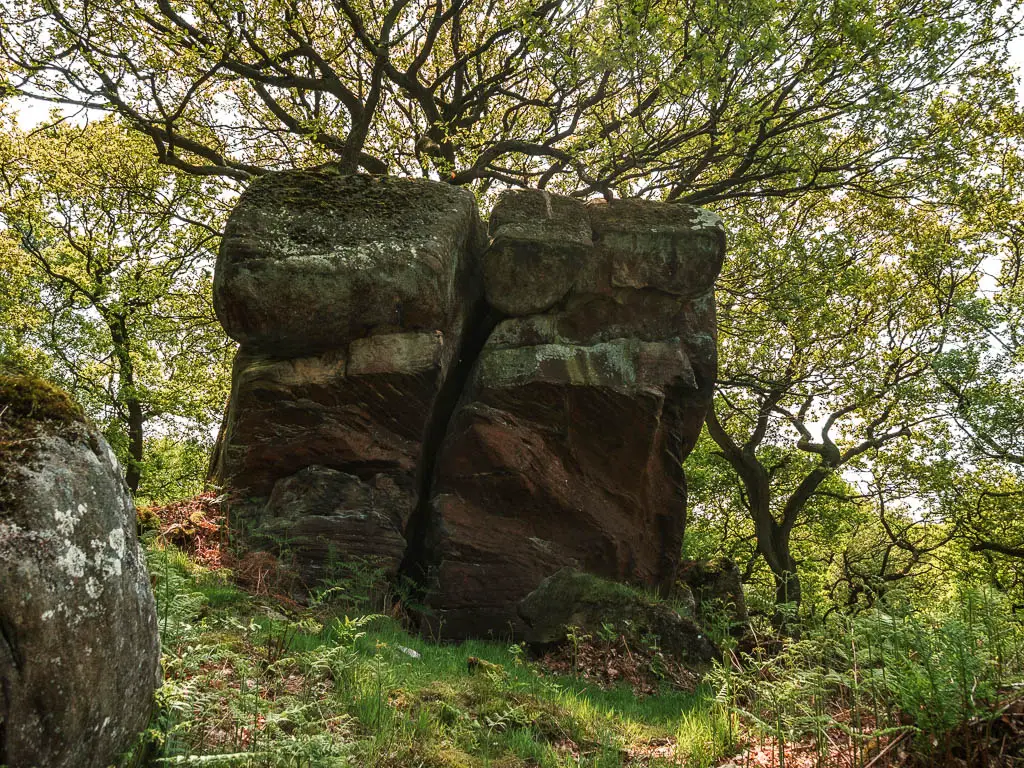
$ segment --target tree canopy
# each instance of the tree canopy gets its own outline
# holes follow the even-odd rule
[[[0,316],[7,320],[7,338],[0,336],[0,358],[40,371],[63,383],[105,427],[125,466],[130,488],[138,491],[147,459],[147,442],[161,436],[204,445],[225,401],[228,343],[214,317],[211,300],[212,265],[224,210],[200,180],[159,165],[144,138],[111,118],[82,128],[67,124],[25,133],[7,122],[0,136],[0,272],[6,289],[0,296]]]
[[[665,197],[700,204],[749,197],[787,197],[824,189],[861,189],[889,196],[910,195],[916,160],[941,160],[953,170],[978,139],[974,125],[956,118],[957,111],[988,112],[1013,99],[1005,48],[1016,19],[996,0],[839,0],[827,4],[765,0],[695,3],[664,0],[392,0],[270,0],[255,5],[218,0],[66,2],[62,0],[4,0],[0,5],[0,52],[8,61],[5,78],[13,92],[61,105],[115,112],[153,141],[162,162],[192,173],[246,180],[269,169],[334,161],[345,171],[435,176],[458,184],[532,186],[580,195]]]

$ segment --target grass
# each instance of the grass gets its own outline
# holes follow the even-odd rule
[[[149,552],[164,652],[165,683],[158,693],[159,709],[145,738],[125,765],[268,766],[418,766],[422,768],[559,768],[563,766],[711,766],[731,751],[732,722],[710,688],[687,692],[664,687],[656,695],[638,696],[627,686],[604,688],[582,679],[548,673],[526,659],[523,647],[476,641],[439,645],[405,631],[394,619],[378,615],[344,616],[329,599],[304,607],[240,591],[221,572],[204,569],[176,549],[150,544]]]
[[[580,646],[539,664],[529,660],[522,646],[475,641],[440,645],[406,631],[395,619],[356,610],[366,602],[356,579],[325,591],[308,606],[243,591],[231,582],[225,569],[206,569],[172,546],[157,546],[152,535],[148,550],[158,608],[165,676],[151,728],[124,766],[366,766],[370,768],[608,768],[627,766],[711,768],[735,755],[739,765],[772,768],[954,765],[988,756],[1024,761],[1024,628],[998,591],[965,589],[923,610],[897,601],[805,631],[799,639],[760,635],[762,642],[733,651],[692,691],[631,679],[635,687],[598,685],[602,670],[622,661],[611,641],[577,636]],[[643,665],[655,658],[636,653]],[[553,670],[586,673],[584,678]]]
[[[1024,628],[1003,594],[993,589],[964,588],[944,600],[920,609],[896,599],[852,616],[840,616],[825,626],[807,629],[801,639],[784,639],[772,653],[760,648],[736,656],[734,665],[716,667],[710,676],[726,704],[746,727],[748,749],[769,755],[769,759],[756,765],[847,766],[988,765],[990,756],[1000,765],[1024,764],[1024,721],[1018,712],[1024,681]],[[899,745],[902,750],[891,750],[893,763],[876,761],[881,751]]]

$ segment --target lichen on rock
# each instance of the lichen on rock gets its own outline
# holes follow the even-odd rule
[[[85,421],[80,410],[65,394],[40,380],[0,375],[0,575],[0,761],[0,765],[104,768],[129,746],[145,726],[158,679],[159,646],[154,602],[143,557],[135,535],[135,509],[112,451],[95,428]]]

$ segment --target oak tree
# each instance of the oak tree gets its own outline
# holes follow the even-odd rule
[[[9,357],[34,351],[49,374],[68,388],[106,429],[125,466],[128,486],[137,491],[143,475],[147,438],[170,434],[202,441],[219,414],[225,398],[228,343],[215,318],[211,303],[211,275],[223,212],[201,180],[158,165],[146,139],[113,118],[79,127],[68,123],[26,132],[7,119],[0,134],[0,273],[6,286],[20,286],[16,295],[3,295],[3,313],[29,318],[19,329],[19,338],[3,348]]]
[[[1013,96],[1005,48],[1017,18],[997,0],[834,0],[827,2],[612,0],[268,0],[255,4],[225,0],[0,0],[0,55],[6,59],[8,86],[22,96],[68,107],[114,112],[153,141],[161,161],[187,171],[244,181],[271,168],[337,162],[343,171],[435,176],[458,184],[530,186],[575,194],[655,197],[704,204],[733,199],[789,197],[814,190],[857,189],[888,196],[909,195],[910,173],[899,184],[879,171],[928,158],[959,165],[972,126],[938,118],[964,103],[983,112]]]

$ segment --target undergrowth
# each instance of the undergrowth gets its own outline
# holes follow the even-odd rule
[[[393,618],[377,615],[347,616],[337,608],[351,603],[331,589],[307,606],[246,593],[231,584],[225,570],[204,569],[179,550],[153,541],[148,548],[162,642],[165,680],[157,695],[157,709],[145,737],[124,765],[241,766],[419,766],[423,768],[535,768],[693,765],[712,766],[730,751],[729,733],[735,731],[725,710],[707,686],[688,692],[666,686],[653,695],[639,697],[627,686],[606,687],[567,675],[552,674],[529,662],[522,646],[470,641],[459,645],[438,645],[406,632]]]
[[[720,701],[747,726],[748,754],[757,758],[735,763],[767,766],[1000,765],[1024,765],[1024,741],[1020,737],[1024,720],[1017,711],[1024,688],[1024,629],[1002,594],[992,589],[965,589],[924,611],[896,600],[852,617],[838,617],[827,625],[806,631],[801,640],[788,639],[770,653],[762,646],[734,656],[711,673]],[[993,726],[1007,724],[1010,739],[993,737]]]
[[[965,590],[923,611],[895,600],[855,616],[836,617],[826,626],[806,628],[799,639],[718,633],[725,655],[701,683],[651,667],[660,656],[635,652],[611,634],[594,638],[571,630],[572,642],[556,655],[531,662],[523,646],[471,641],[458,645],[437,644],[406,632],[394,618],[368,612],[356,579],[317,593],[308,605],[235,586],[226,568],[208,568],[151,533],[147,551],[158,607],[165,679],[149,729],[123,766],[367,766],[373,768],[533,768],[645,766],[858,767],[949,765],[1024,765],[1024,630],[998,591]],[[637,664],[650,666],[655,675],[637,675]]]

